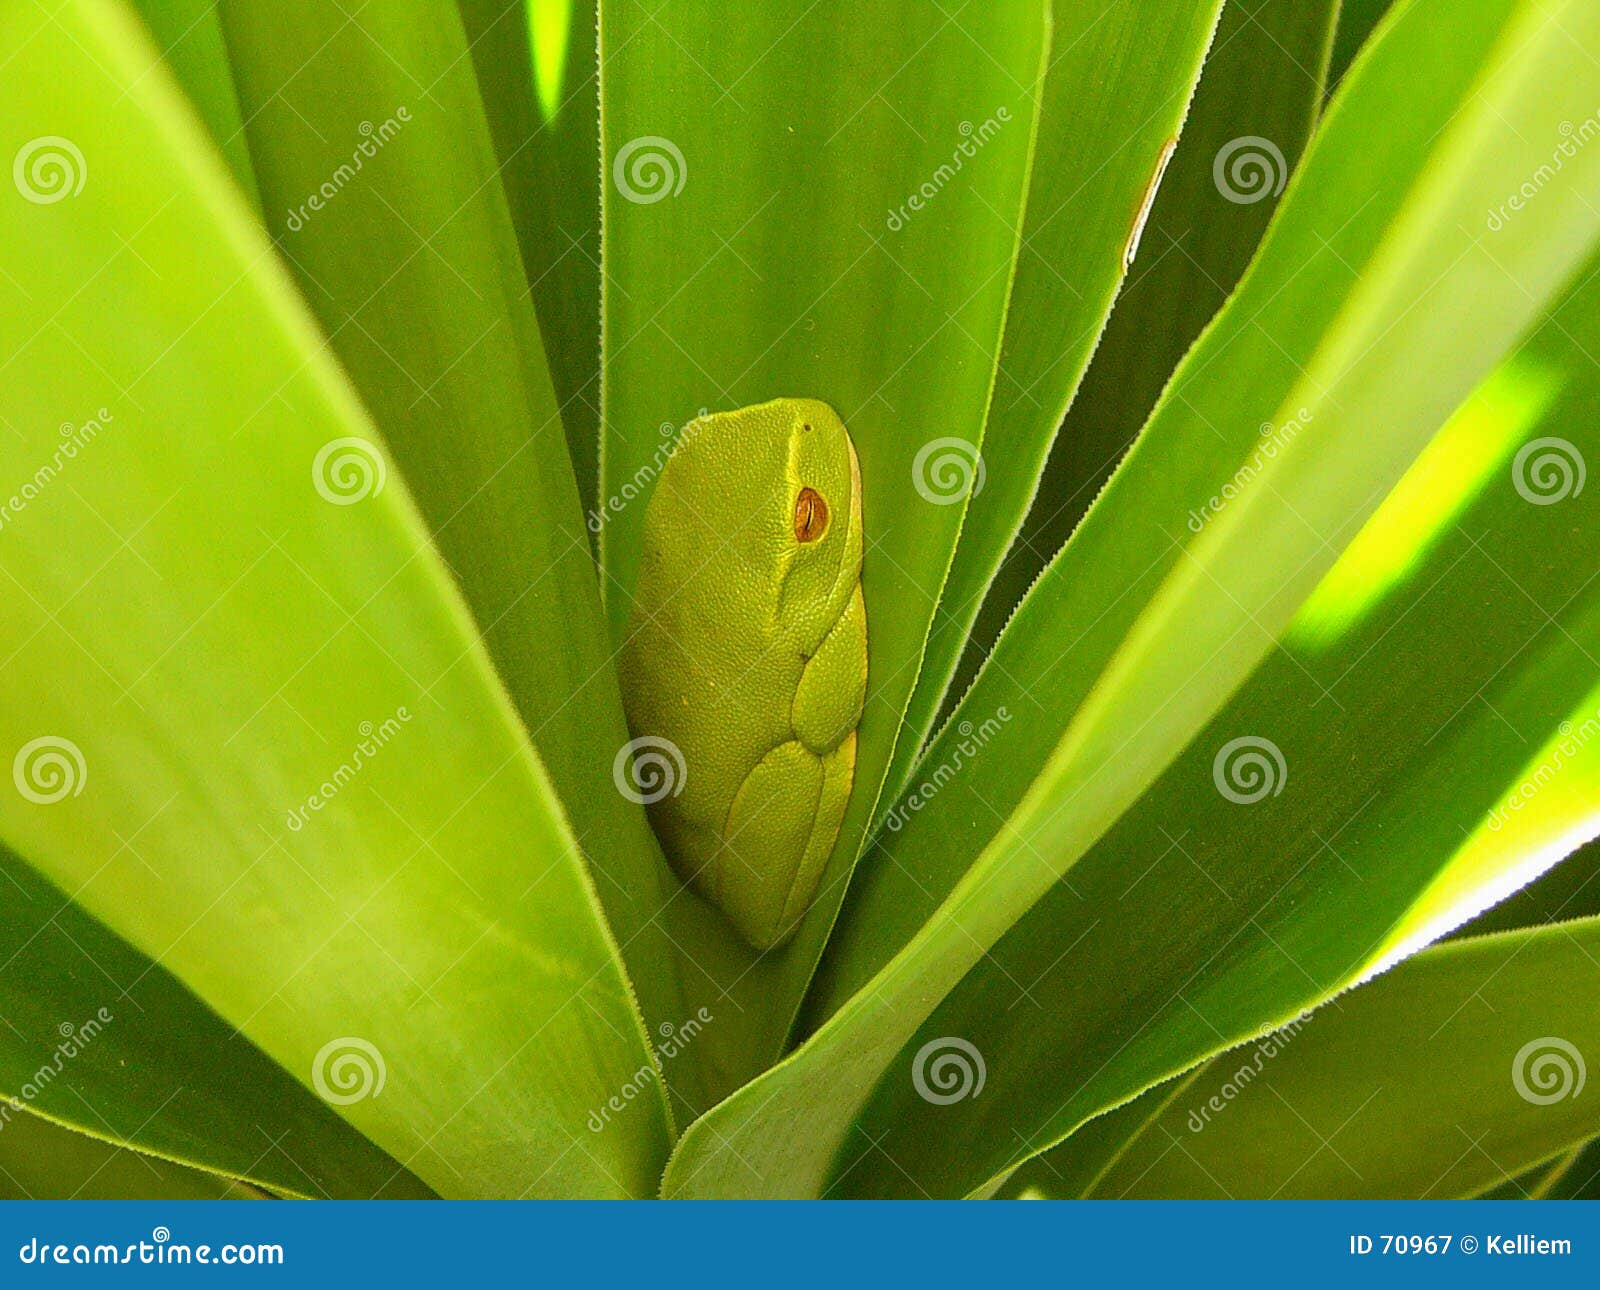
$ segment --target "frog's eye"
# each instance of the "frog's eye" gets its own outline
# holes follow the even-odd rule
[[[815,490],[808,486],[801,489],[797,497],[794,512],[793,529],[796,540],[802,544],[813,542],[822,536],[828,524],[828,508],[824,498]]]

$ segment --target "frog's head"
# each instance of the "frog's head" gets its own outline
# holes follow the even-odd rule
[[[843,612],[859,579],[862,556],[861,480],[855,451],[843,422],[830,406],[817,400],[780,398],[754,407],[703,416],[688,425],[664,471],[653,500],[643,556],[645,571],[661,579],[661,598],[695,606],[718,636],[730,640],[750,633],[791,646],[808,657]]]
[[[777,616],[780,631],[814,648],[844,610],[859,580],[862,560],[861,478],[856,453],[846,428],[832,408],[816,400],[780,400],[788,420],[785,430],[787,453],[784,495],[772,501],[784,521],[779,550]]]

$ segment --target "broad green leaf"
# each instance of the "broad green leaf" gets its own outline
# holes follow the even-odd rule
[[[926,1104],[907,1106],[917,1030],[960,979],[1040,897],[1055,889],[1076,860],[1137,800],[1260,661],[1322,573],[1432,433],[1576,264],[1596,233],[1596,159],[1570,164],[1489,250],[1474,225],[1550,151],[1535,123],[1561,121],[1590,96],[1591,52],[1595,22],[1568,5],[1481,3],[1468,7],[1420,3],[1375,47],[1330,113],[1245,284],[1182,368],[1132,456],[1012,623],[974,689],[927,763],[936,767],[989,720],[998,727],[954,789],[947,781],[863,869],[864,891],[827,994],[838,1009],[802,1049],[685,1134],[666,1179],[669,1191],[819,1190],[870,1090],[895,1066],[863,1128],[897,1137],[882,1158],[910,1168],[887,1186],[906,1190],[922,1171],[938,1192],[969,1190],[1015,1163],[1020,1151],[1004,1132],[966,1138],[968,1125],[945,1121],[930,1135]],[[1145,1074],[1131,1090],[1099,1100],[1110,1077],[1056,1109],[1002,1097],[962,1103],[954,1119],[974,1122],[987,1106],[1009,1108],[1008,1119],[1041,1111],[1049,1132],[1023,1130],[1023,1155],[1205,1055],[1204,1050]],[[1298,429],[1257,481],[1184,543],[1186,516],[1246,462],[1265,422]],[[952,854],[956,838],[970,856],[973,837],[994,837],[970,868]],[[1126,964],[1086,981],[1114,984],[1126,1009]],[[1073,942],[1026,937],[1059,961]],[[850,1190],[884,1181],[871,1167],[849,1174]],[[1479,326],[1462,330],[1454,320],[1476,301]],[[1054,1047],[1054,1027],[1041,1027],[1040,1046]],[[803,1139],[781,1126],[805,1121]]]
[[[250,1186],[119,1147],[66,1129],[28,1112],[16,1112],[0,1134],[0,1200],[145,1199],[202,1200],[256,1198],[262,1195]]]
[[[708,976],[684,988],[719,1018],[698,1043],[716,1049],[724,1092],[764,1066],[781,1047],[869,821],[914,680],[965,507],[930,503],[927,447],[942,438],[980,446],[1017,245],[1046,36],[1043,0],[1009,0],[961,13],[914,0],[824,1],[803,10],[747,5],[734,23],[716,6],[609,0],[601,5],[604,385],[600,497],[603,588],[615,639],[627,632],[645,498],[677,431],[702,409],[729,410],[783,396],[819,397],[840,412],[860,453],[866,541],[863,587],[869,615],[869,677],[851,804],[811,915],[787,947],[756,959],[700,898],[681,889],[666,912],[672,935]]]
[[[135,0],[135,6],[145,21],[163,59],[186,92],[247,197],[259,209],[260,199],[250,158],[238,99],[215,0]]]
[[[1459,935],[1481,935],[1600,915],[1600,843],[1591,843],[1503,902],[1487,910],[1465,927]]]
[[[1600,921],[1588,921],[1451,943],[1430,950],[1322,1008],[1268,1053],[1264,1046],[1226,1052],[1143,1133],[1104,1180],[1097,1194],[1110,1197],[1445,1198],[1471,1195],[1513,1177],[1560,1151],[1578,1147],[1600,1128],[1600,1104],[1587,1084],[1587,1063],[1600,1051],[1600,1012],[1592,1005],[1600,986]]]
[[[157,963],[403,1165],[443,1194],[637,1194],[652,1190],[669,1135],[663,1098],[616,949],[550,785],[397,470],[216,156],[126,10],[101,0],[64,3],[0,90],[0,117],[21,135],[69,139],[85,169],[82,187],[54,202],[0,199],[0,242],[12,250],[0,292],[0,398],[11,429],[2,446],[8,478],[31,481],[6,508],[4,630],[12,648],[0,673],[0,746],[11,759],[14,791],[0,793],[0,836],[80,906]],[[642,1081],[622,1126],[592,1132],[588,1117],[632,1080]]]
[[[453,0],[372,8],[355,21],[336,0],[232,0],[223,12],[271,232],[406,476],[552,780],[597,882],[652,1028],[682,1020],[671,947],[657,922],[665,871],[641,807],[618,792],[611,762],[625,735],[614,669],[563,433],[460,17]],[[675,1079],[693,1070],[676,1062]]]
[[[1404,3],[1397,5],[1395,0],[1340,0],[1337,29],[1329,69],[1329,87],[1337,87],[1345,77],[1362,47],[1371,36],[1378,25],[1392,9],[1403,9]]]
[[[459,0],[483,96],[559,403],[582,504],[587,515],[596,503],[599,444],[599,258],[600,168],[598,135],[597,0]]]
[[[1222,5],[1205,1],[1178,6],[1147,0],[1058,0],[1053,6],[1055,52],[1044,80],[1038,139],[999,371],[984,431],[981,486],[974,470],[973,492],[888,781],[887,801],[893,801],[928,735],[984,595],[1035,494],[1050,445],[1106,324],[1109,312],[1142,244],[1144,226],[1173,150]]]
[[[351,1198],[430,1196],[427,1189],[199,1001],[166,971],[113,935],[15,857],[0,853],[0,1062],[0,1096],[94,1137],[286,1194]],[[9,1131],[22,1113],[0,1103],[0,1128]]]
[[[1341,7],[1333,0],[1266,0],[1225,6],[1183,132],[1150,214],[1140,252],[1052,448],[1025,524],[988,589],[951,692],[959,698],[1028,588],[1066,541],[1148,417],[1177,365],[1237,284],[1255,251],[1308,139],[1320,105],[1330,32]]]
[[[1457,488],[1464,461],[1488,469],[1470,504],[1405,583],[1335,645],[1310,643],[1297,618],[1286,650],[1265,665],[1129,815],[1000,943],[923,1028],[922,1040],[957,1034],[987,1055],[989,1101],[925,1110],[898,1080],[885,1082],[862,1126],[915,1177],[945,1167],[915,1147],[936,1111],[940,1144],[961,1159],[992,1152],[1004,1126],[1021,1154],[1216,1051],[1299,1012],[1468,917],[1596,834],[1600,741],[1582,751],[1600,724],[1593,658],[1600,652],[1600,601],[1588,570],[1563,555],[1600,539],[1600,506],[1531,504],[1498,443],[1467,452],[1483,420],[1528,370],[1552,374],[1563,391],[1536,422],[1506,420],[1511,443],[1564,435],[1578,458],[1599,454],[1600,380],[1588,355],[1600,341],[1600,279],[1590,276],[1521,350],[1508,358],[1440,432],[1317,590],[1342,585],[1345,561],[1361,559],[1366,535],[1401,523],[1420,475]],[[1227,750],[1243,738],[1261,754],[1257,783],[1230,778]],[[850,1177],[853,1187],[881,1183],[871,1162]],[[1130,960],[1140,963],[1136,993],[1124,978]],[[1433,449],[1455,444],[1441,471]]]

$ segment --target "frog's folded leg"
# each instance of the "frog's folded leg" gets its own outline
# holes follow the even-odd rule
[[[788,741],[769,752],[746,777],[732,803],[720,851],[699,875],[700,884],[752,945],[763,950],[783,942],[805,912],[836,841],[849,798],[855,759],[856,737],[852,730],[836,748],[820,757],[798,740]]]

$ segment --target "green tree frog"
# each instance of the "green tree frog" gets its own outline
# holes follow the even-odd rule
[[[857,736],[867,681],[866,615],[860,580],[863,546],[861,479],[855,448],[839,415],[820,401],[787,398],[691,421],[663,468],[645,513],[638,580],[620,670],[628,722],[635,737],[670,740],[682,756],[681,781],[649,806],[653,826],[675,871],[723,912],[746,941],[760,950],[776,946],[790,935],[809,906],[839,833],[853,781]]]

